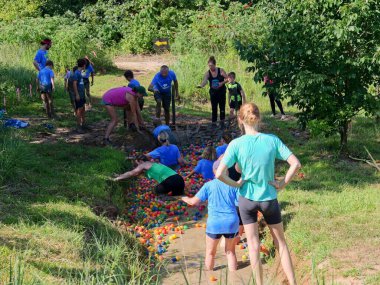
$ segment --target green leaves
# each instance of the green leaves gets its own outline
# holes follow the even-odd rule
[[[378,84],[379,65],[380,29],[380,14],[374,9],[377,5],[375,0],[362,1],[358,0],[345,2],[332,0],[320,1],[313,0],[305,1],[290,0],[285,3],[278,1],[273,2],[273,9],[268,9],[266,1],[260,1],[254,8],[256,13],[251,17],[258,18],[265,12],[266,20],[258,21],[250,27],[261,42],[252,41],[248,43],[241,41],[238,46],[241,57],[255,64],[258,69],[254,80],[260,81],[265,74],[278,83],[278,91],[285,97],[289,98],[291,104],[297,106],[300,111],[298,115],[301,125],[315,128],[328,134],[345,130],[348,122],[357,114],[362,111],[368,114],[373,114],[380,109],[379,102],[374,100],[374,96],[368,96],[370,86]]]

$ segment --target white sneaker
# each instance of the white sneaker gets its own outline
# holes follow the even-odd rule
[[[276,116],[273,114],[271,114],[270,117],[274,118]]]

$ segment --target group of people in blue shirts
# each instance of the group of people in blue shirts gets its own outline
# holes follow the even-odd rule
[[[88,57],[77,59],[77,64],[71,69],[67,68],[66,73],[64,78],[65,82],[65,89],[69,94],[74,113],[77,118],[77,131],[82,131],[86,128],[85,123],[85,112],[86,96],[89,101],[87,108],[92,109],[92,100],[90,90],[90,86],[94,85],[94,79],[95,71],[92,63]],[[34,57],[33,64],[38,73],[37,76],[37,88],[40,92],[48,118],[52,118],[54,115],[53,100],[53,94],[55,87],[54,79],[56,78],[53,70],[54,66],[53,61],[49,59],[48,52],[52,45],[52,40],[48,38],[41,41],[41,46]]]
[[[176,172],[177,166],[186,163],[177,146],[172,144],[170,137],[175,140],[169,126],[163,125],[156,128],[154,134],[161,146],[144,156],[145,162],[139,160],[137,168],[115,178],[116,182],[146,172],[148,177],[155,179],[163,186],[156,189],[157,193],[167,193],[172,189],[176,189],[175,195],[182,195],[184,191],[176,191],[184,186],[183,181],[195,172],[202,175],[206,182],[194,197],[182,197],[182,200],[190,205],[197,205],[208,200],[208,215],[206,229],[206,243],[205,266],[206,270],[213,270],[217,246],[222,236],[225,240],[224,247],[229,269],[233,271],[237,270],[237,260],[235,252],[235,248],[244,230],[247,241],[251,265],[257,284],[263,284],[263,273],[260,255],[260,243],[258,223],[258,212],[261,212],[273,238],[274,244],[280,257],[282,266],[290,284],[296,284],[296,280],[289,250],[285,238],[280,205],[277,199],[278,192],[285,188],[289,184],[296,173],[301,166],[299,160],[277,136],[259,132],[258,128],[261,118],[259,108],[254,103],[246,103],[241,106],[238,117],[239,126],[244,130],[244,135],[232,140],[227,135],[223,136],[222,144],[216,148],[210,145],[206,146],[202,155],[196,166],[184,179]],[[275,159],[287,161],[289,168],[284,178],[279,181],[275,180]],[[158,192],[163,187],[167,187],[165,192]],[[155,158],[157,162],[146,161]],[[174,185],[174,177],[178,183]]]

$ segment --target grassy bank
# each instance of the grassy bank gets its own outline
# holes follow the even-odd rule
[[[94,211],[112,214],[119,209],[123,209],[123,196],[121,188],[106,181],[106,177],[113,173],[120,172],[125,166],[123,157],[119,151],[59,143],[46,145],[29,143],[23,141],[24,130],[13,131],[7,130],[0,133],[1,154],[0,223],[0,284],[21,284],[21,279],[26,284],[106,284],[125,284],[129,282],[152,284],[152,277],[154,272],[150,271],[149,262],[145,261],[145,251],[137,244],[132,236],[118,231],[107,218],[95,215]]]

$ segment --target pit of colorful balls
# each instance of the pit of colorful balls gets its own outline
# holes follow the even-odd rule
[[[126,206],[122,218],[124,227],[135,236],[138,241],[147,249],[147,254],[157,260],[162,262],[164,258],[171,262],[175,263],[181,260],[181,256],[170,256],[167,254],[170,243],[174,242],[178,239],[191,227],[193,227],[205,230],[207,224],[198,222],[207,216],[206,206],[202,205],[195,207],[189,206],[178,197],[158,196],[153,192],[157,183],[142,176],[141,175],[134,183],[130,183],[130,187],[124,191],[127,197]],[[196,194],[206,181],[200,176],[195,174],[185,181],[185,195],[192,197]],[[192,145],[181,149],[185,159],[195,165],[199,159],[205,146],[199,146]],[[192,170],[193,166],[184,166],[177,171],[183,178]],[[242,258],[243,262],[249,260],[248,250],[246,244],[238,246],[246,251]],[[128,156],[135,157],[142,152],[133,151]]]

